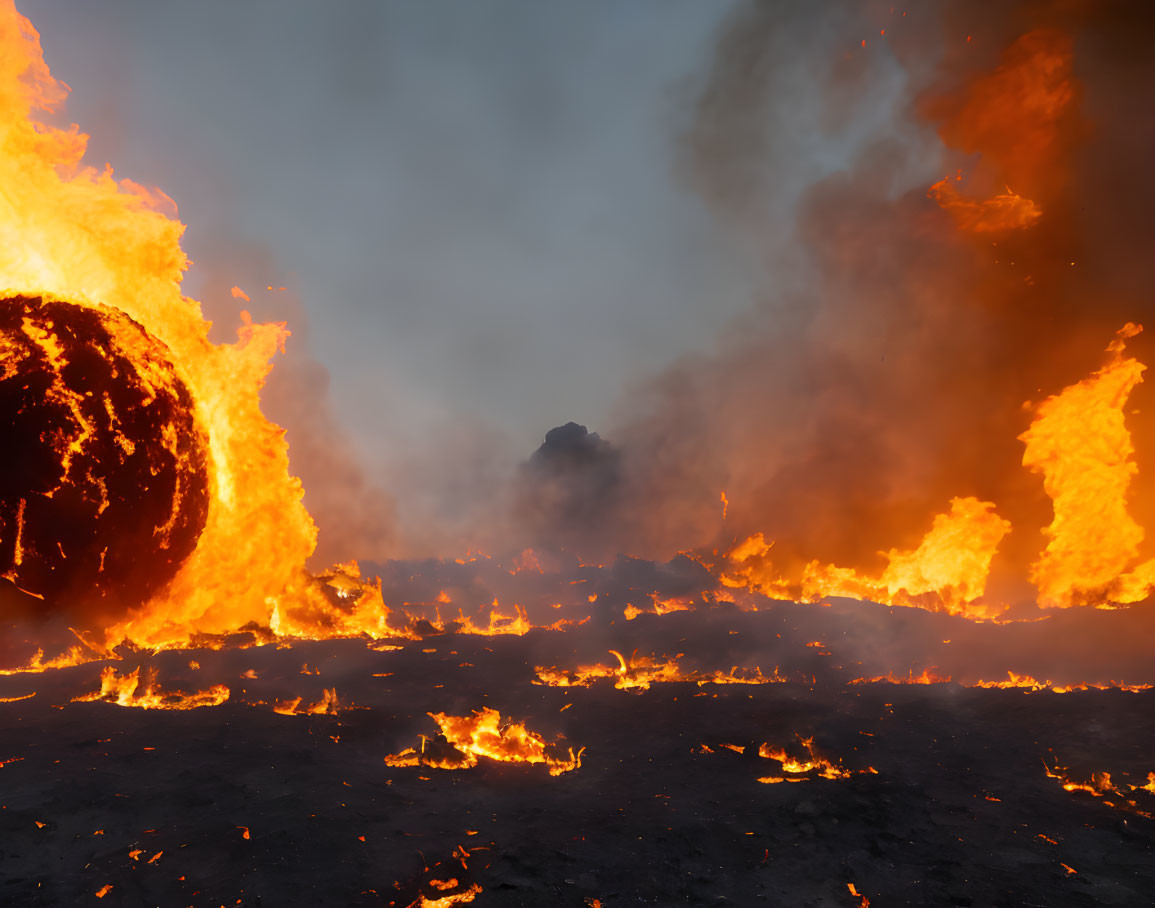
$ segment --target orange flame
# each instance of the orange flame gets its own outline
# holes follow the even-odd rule
[[[653,683],[691,682],[701,687],[708,684],[761,684],[786,682],[776,670],[769,676],[764,675],[759,668],[740,670],[735,666],[728,672],[717,670],[711,673],[681,670],[677,657],[660,662],[656,657],[638,657],[636,652],[628,658],[614,650],[608,650],[620,663],[616,666],[598,664],[579,667],[571,671],[554,668],[534,667],[537,678],[534,683],[555,687],[589,687],[602,679],[613,679],[615,688],[622,690],[648,690]]]
[[[762,533],[758,531],[725,553],[726,563],[719,576],[720,582],[727,587],[749,589],[772,598],[793,599],[793,591],[790,585],[776,575],[768,556],[773,546],[773,541],[767,541]]]
[[[1129,692],[1139,692],[1152,689],[1155,685],[1149,684],[1129,684],[1114,680],[1108,683],[1090,682],[1082,682],[1071,684],[1056,684],[1049,680],[1040,681],[1029,675],[1008,671],[1008,679],[995,681],[980,680],[968,685],[972,687],[1005,689],[1018,688],[1032,691],[1047,690],[1056,693],[1065,693],[1075,691],[1098,690],[1119,690]]]
[[[1081,791],[1101,799],[1108,806],[1148,818],[1155,817],[1151,811],[1140,808],[1137,800],[1125,794],[1120,787],[1113,782],[1111,774],[1107,772],[1093,772],[1089,781],[1077,781],[1070,776],[1067,768],[1057,764],[1051,767],[1043,763],[1046,775],[1059,781],[1066,792]],[[1128,785],[1130,792],[1147,791],[1155,792],[1155,773],[1148,773],[1148,785]]]
[[[640,608],[631,604],[626,606],[623,613],[626,620],[632,621],[642,614],[649,614],[662,615],[680,611],[687,611],[693,609],[695,604],[692,600],[684,597],[674,597],[662,598],[656,593],[649,593],[653,608]]]
[[[949,513],[936,515],[930,530],[916,549],[905,552],[894,549],[884,552],[890,563],[878,578],[862,577],[852,569],[812,562],[806,567],[802,582],[803,598],[810,602],[829,596],[846,596],[872,600],[891,605],[918,606],[974,618],[992,617],[1006,609],[980,604],[992,560],[1003,538],[1010,529],[1010,523],[997,515],[994,504],[969,497],[952,499]]]
[[[853,774],[840,764],[836,764],[822,757],[815,755],[813,748],[813,738],[798,738],[807,756],[801,760],[792,756],[783,748],[764,743],[759,747],[758,756],[779,762],[783,772],[798,775],[814,773],[820,777],[830,779],[848,778]]]
[[[0,676],[28,673],[40,673],[59,668],[70,667],[107,659],[119,659],[113,654],[96,652],[86,646],[74,645],[61,655],[47,659],[44,658],[44,651],[38,648],[31,658],[21,666],[8,669],[0,669]]]
[[[868,898],[863,894],[859,893],[854,883],[847,883],[848,892],[854,897],[859,900],[858,908],[869,908],[870,902]]]
[[[180,294],[180,281],[189,263],[179,244],[184,226],[165,212],[172,204],[163,194],[82,164],[88,137],[76,128],[61,129],[38,120],[37,114],[58,112],[69,89],[53,77],[43,59],[38,32],[7,0],[0,11],[0,179],[7,188],[0,203],[0,286],[27,293],[44,293],[85,305],[102,302],[131,316],[167,348],[194,401],[197,421],[208,438],[211,498],[206,526],[197,546],[166,591],[106,632],[109,645],[126,638],[151,646],[187,638],[189,631],[222,632],[254,620],[266,622],[270,601],[283,594],[314,548],[316,529],[301,503],[301,484],[290,476],[284,434],[260,413],[258,394],[273,355],[289,335],[282,324],[255,324],[245,315],[235,344],[213,345],[199,303]]]
[[[1031,578],[1038,588],[1041,607],[1134,602],[1145,598],[1155,580],[1155,558],[1127,572],[1137,555],[1145,531],[1127,512],[1126,492],[1138,469],[1133,460],[1134,447],[1122,411],[1133,388],[1140,382],[1146,367],[1133,358],[1124,356],[1125,340],[1140,333],[1143,327],[1128,322],[1107,347],[1110,357],[1105,367],[1040,404],[1031,427],[1018,438],[1025,443],[1023,466],[1044,475],[1044,488],[1053,501],[1054,519],[1044,532],[1049,540],[1039,560],[1031,566]]]
[[[156,685],[155,669],[138,667],[126,675],[119,675],[114,666],[108,666],[101,672],[101,690],[73,698],[73,702],[108,701],[120,706],[147,709],[185,710],[219,705],[229,700],[230,692],[227,686],[219,685],[189,694],[179,691],[161,691]]]
[[[1007,607],[982,602],[990,565],[1004,536],[1010,531],[1011,524],[996,514],[994,504],[971,497],[952,499],[949,513],[936,515],[931,528],[918,547],[910,551],[892,549],[883,553],[890,562],[879,577],[864,576],[854,569],[812,561],[804,569],[800,587],[779,576],[768,556],[773,544],[757,532],[729,550],[717,570],[720,582],[727,587],[744,588],[775,598],[815,601],[832,595],[871,600],[890,605],[920,607],[981,620],[998,617]]]
[[[451,908],[455,905],[472,903],[483,890],[479,884],[473,882],[467,890],[431,899],[422,895],[406,908]]]
[[[559,744],[549,744],[540,736],[519,723],[501,724],[501,715],[496,709],[483,708],[465,716],[452,716],[442,713],[429,713],[440,728],[441,734],[453,750],[448,757],[437,757],[431,751],[427,754],[427,740],[423,737],[420,753],[412,748],[384,758],[388,766],[413,766],[420,765],[446,769],[472,768],[477,765],[479,756],[502,762],[521,762],[547,765],[550,775],[558,775],[580,767],[583,748],[575,752],[571,746],[564,752]]]
[[[778,762],[786,775],[781,775],[758,777],[757,782],[764,784],[777,784],[785,782],[800,782],[816,778],[824,778],[832,780],[845,779],[857,773],[878,773],[871,767],[857,771],[848,770],[839,762],[832,761],[815,753],[813,745],[813,738],[798,737],[805,756],[801,758],[789,754],[785,748],[779,747],[764,743],[759,746],[758,753],[760,757]],[[745,753],[745,748],[730,744],[724,744],[720,746],[740,753]],[[710,753],[715,752],[703,744],[702,752]]]
[[[323,690],[322,699],[314,703],[302,705],[303,697],[298,697],[292,700],[279,702],[272,708],[274,712],[284,715],[338,715],[340,708],[340,702],[334,687]]]

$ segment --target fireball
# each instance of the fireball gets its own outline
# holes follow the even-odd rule
[[[195,547],[209,508],[205,437],[196,423],[189,391],[177,374],[166,348],[127,315],[104,306],[86,306],[40,297],[12,296],[0,300],[0,421],[7,441],[0,455],[0,561],[5,579],[19,592],[9,597],[45,611],[87,609],[117,602],[142,603],[171,577]]]
[[[92,633],[92,645],[110,647],[126,639],[152,648],[182,644],[198,633],[220,633],[254,622],[263,625],[292,585],[301,586],[305,561],[315,547],[316,528],[302,503],[302,484],[290,473],[285,435],[260,410],[260,388],[288,333],[283,324],[257,324],[244,312],[238,313],[235,343],[214,343],[199,303],[180,292],[189,262],[179,243],[184,229],[168,196],[83,162],[88,137],[75,126],[63,129],[47,120],[63,108],[69,89],[49,72],[35,28],[6,0],[0,0],[0,246],[0,376],[0,416],[6,427],[3,480],[0,490],[0,570],[7,579],[8,595],[0,598],[0,619],[14,612],[67,612],[70,623]]]

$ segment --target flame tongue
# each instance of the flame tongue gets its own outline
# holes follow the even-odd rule
[[[152,669],[139,667],[126,675],[119,675],[114,666],[108,666],[101,672],[101,690],[74,698],[74,702],[108,701],[121,706],[148,709],[184,710],[219,705],[227,701],[230,695],[229,688],[223,685],[216,685],[208,689],[189,694],[181,691],[161,691],[156,683],[156,672]]]
[[[1122,411],[1133,388],[1141,382],[1146,366],[1124,354],[1125,340],[1138,334],[1143,327],[1128,323],[1107,348],[1111,358],[1100,371],[1039,404],[1036,419],[1020,438],[1025,444],[1023,465],[1044,475],[1044,487],[1054,503],[1054,520],[1044,531],[1049,540],[1040,558],[1031,568],[1031,576],[1039,590],[1039,605],[1049,607],[1106,602],[1134,602],[1145,597],[1155,577],[1155,561],[1149,561],[1127,574],[1145,532],[1127,512],[1126,491],[1138,469],[1133,460],[1134,447]]]

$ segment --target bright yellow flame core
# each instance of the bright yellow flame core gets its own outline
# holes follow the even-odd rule
[[[893,605],[919,605],[915,597],[932,597],[940,610],[976,618],[990,617],[991,610],[977,602],[983,594],[992,559],[1011,525],[997,514],[992,503],[969,497],[952,499],[949,513],[936,515],[929,532],[915,549],[906,552],[892,549],[884,553],[890,562],[878,578],[865,577],[850,569],[812,562],[806,569],[803,579],[803,598],[812,601],[828,596],[854,596]]]
[[[815,601],[832,595],[868,599],[885,604],[922,607],[975,618],[990,618],[1003,610],[981,602],[992,561],[1004,536],[1011,530],[1011,524],[996,513],[994,504],[969,497],[952,499],[949,512],[935,516],[930,530],[915,549],[908,551],[894,549],[884,552],[889,564],[877,578],[846,568],[814,561],[805,566],[800,590],[777,575],[768,556],[772,545],[758,532],[728,552],[720,580],[726,586],[746,586],[766,595]]]
[[[167,590],[106,634],[109,645],[126,637],[145,646],[185,640],[191,631],[220,633],[254,620],[267,624],[270,602],[300,573],[315,544],[316,528],[301,503],[302,488],[290,474],[284,432],[261,415],[258,395],[273,356],[289,334],[281,324],[254,324],[245,318],[234,344],[213,345],[199,303],[180,294],[180,282],[189,263],[179,244],[184,225],[157,209],[172,206],[164,195],[81,164],[88,138],[76,128],[61,129],[36,120],[36,112],[55,113],[64,103],[69,87],[53,78],[43,60],[38,33],[9,0],[0,0],[0,225],[0,288],[22,293],[41,293],[82,303],[101,302],[125,312],[170,349],[177,370],[195,400],[198,420],[209,440],[211,497],[206,526],[198,545]]]
[[[1031,567],[1031,579],[1039,589],[1039,604],[1047,608],[1106,602],[1130,603],[1145,598],[1155,578],[1155,559],[1127,572],[1138,553],[1145,531],[1127,512],[1126,490],[1139,469],[1133,459],[1134,449],[1122,410],[1146,367],[1133,358],[1124,356],[1125,339],[1137,335],[1143,328],[1129,323],[1107,348],[1110,358],[1105,367],[1040,404],[1030,428],[1019,437],[1025,444],[1023,465],[1044,475],[1044,488],[1053,501],[1054,520],[1043,532],[1049,540],[1040,558]]]

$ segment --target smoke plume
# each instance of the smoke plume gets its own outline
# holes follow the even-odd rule
[[[851,4],[813,16],[798,5],[749,1],[738,8],[719,36],[683,147],[683,173],[715,213],[720,226],[750,251],[764,276],[755,310],[726,334],[717,351],[685,359],[630,395],[608,435],[622,455],[616,543],[624,550],[661,557],[694,545],[723,545],[759,530],[775,540],[774,559],[788,575],[810,559],[877,569],[883,548],[912,547],[955,495],[991,501],[1014,526],[994,570],[1005,594],[1019,594],[1015,579],[1041,548],[1051,509],[1039,476],[1023,470],[1021,434],[1030,422],[1032,405],[1097,369],[1117,328],[1152,315],[1152,160],[1155,65],[1144,48],[1153,15],[1135,3],[925,4],[907,12],[876,4]],[[797,142],[776,133],[801,77],[821,89],[819,120],[833,136],[858,115],[859,138],[849,163],[811,184],[797,200],[791,236],[775,233],[777,147]],[[855,104],[881,84],[897,85],[891,115],[863,125]],[[1141,477],[1150,458],[1152,430],[1133,424]],[[1152,514],[1151,483],[1135,488],[1134,514],[1142,525]],[[1128,351],[1150,363],[1149,333],[1134,339]],[[1130,404],[1142,413],[1146,396],[1140,387]],[[724,490],[730,503],[724,523],[718,497]]]

